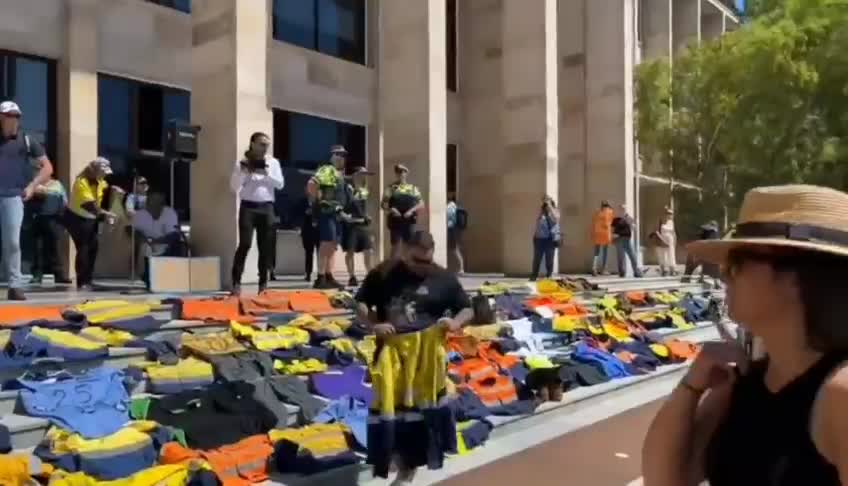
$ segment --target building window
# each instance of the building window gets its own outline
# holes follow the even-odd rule
[[[293,229],[300,226],[302,219],[300,212],[306,196],[305,189],[308,180],[317,168],[328,159],[330,147],[335,144],[343,144],[349,152],[348,163],[348,174],[354,168],[366,165],[366,131],[364,126],[298,113],[274,109],[273,124],[273,138],[274,154],[282,165],[286,183],[284,188],[277,196],[277,213],[280,219],[280,226],[285,229]]]
[[[56,152],[55,124],[56,116],[56,88],[55,63],[51,61],[4,51],[0,51],[0,101],[13,100],[19,105],[23,113],[21,128],[27,136],[43,144],[48,156],[53,163],[57,165]],[[33,252],[35,247],[32,234],[32,219],[25,216],[21,230],[22,271],[26,273],[30,272]]]
[[[458,35],[457,28],[457,0],[446,0],[446,33],[447,37],[446,41],[447,81],[447,89],[453,92],[457,91],[458,82],[457,75],[457,39]]]
[[[454,196],[458,196],[458,180],[459,178],[457,160],[457,145],[453,144],[447,144],[446,169],[446,173],[447,193],[448,197]]]
[[[146,0],[149,2],[181,11],[187,13],[191,13],[191,0]]]
[[[132,181],[135,176],[145,176],[150,183],[151,189],[164,194],[183,221],[190,221],[190,164],[177,162],[174,173],[174,201],[170,202],[171,184],[171,172],[170,161],[165,160],[163,152],[165,133],[168,122],[172,120],[190,122],[190,92],[101,74],[98,78],[99,113],[98,124],[98,152],[111,160],[114,172],[109,181],[129,191],[132,187]]]
[[[278,40],[361,64],[365,64],[366,11],[365,0],[273,0],[273,37]]]

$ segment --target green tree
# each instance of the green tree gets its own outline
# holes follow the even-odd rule
[[[690,47],[675,57],[671,65],[666,59],[640,64],[635,79],[637,139],[646,171],[695,184],[703,189],[704,205],[729,207],[733,214],[746,190],[757,185],[806,182],[848,189],[848,0],[760,0],[751,3],[756,16],[742,28],[713,41]]]

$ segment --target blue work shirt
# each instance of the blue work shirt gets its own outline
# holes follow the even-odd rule
[[[351,431],[355,439],[363,448],[367,448],[367,435],[368,407],[363,400],[358,399],[346,396],[332,402],[317,415],[314,420],[317,423],[331,423],[335,422],[345,424]]]

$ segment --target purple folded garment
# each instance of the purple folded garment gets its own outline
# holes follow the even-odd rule
[[[312,388],[317,394],[331,400],[336,400],[344,396],[348,396],[362,400],[370,406],[373,396],[373,392],[370,386],[364,383],[366,372],[366,368],[361,366],[353,365],[344,368],[334,369],[324,373],[310,375],[310,379]]]

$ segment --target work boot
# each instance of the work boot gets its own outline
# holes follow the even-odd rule
[[[356,287],[360,284],[355,276],[351,276],[348,282],[348,286],[351,287]]]
[[[28,299],[22,289],[14,288],[10,288],[7,293],[7,300],[12,301],[25,301]]]
[[[329,273],[326,277],[327,285],[328,285],[327,289],[335,289],[342,290],[346,288],[344,285],[335,280],[333,275]]]
[[[323,289],[327,288],[326,286],[327,282],[325,276],[322,274],[318,274],[313,286],[313,288],[318,289]]]
[[[305,276],[304,281],[308,282],[312,282],[311,273],[306,273]]]

